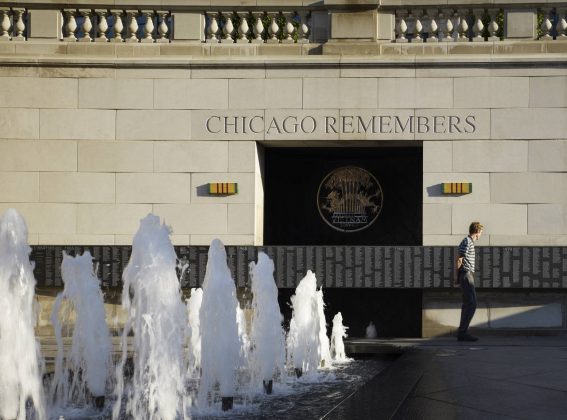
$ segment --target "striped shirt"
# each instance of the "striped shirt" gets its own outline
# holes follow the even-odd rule
[[[458,253],[459,257],[463,257],[463,262],[460,271],[466,271],[475,272],[475,251],[474,242],[470,236],[468,236],[463,239],[458,248]]]

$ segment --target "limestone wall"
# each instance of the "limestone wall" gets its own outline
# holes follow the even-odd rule
[[[163,217],[173,228],[175,244],[206,244],[215,236],[230,244],[262,244],[263,189],[261,175],[261,144],[269,140],[271,145],[371,145],[392,140],[422,142],[424,157],[423,192],[423,245],[453,245],[465,234],[469,221],[479,219],[486,227],[483,245],[567,245],[567,60],[561,57],[476,57],[472,64],[468,58],[389,59],[322,57],[295,59],[214,59],[197,61],[176,56],[166,61],[87,58],[53,58],[5,56],[0,71],[0,208],[17,207],[28,220],[31,244],[129,244],[141,217],[151,211]],[[379,130],[354,130],[351,115],[369,118],[380,115],[414,117],[475,116],[476,130],[470,133],[448,130],[446,120],[442,130],[387,131],[385,119]],[[263,123],[252,133],[213,133],[205,127],[209,116],[261,116]],[[336,118],[338,130],[294,131],[292,123],[303,118]],[[238,182],[239,194],[214,198],[203,190],[208,182]],[[439,189],[442,182],[473,182],[473,194],[443,197]],[[269,130],[273,117],[281,121],[290,115],[296,118],[287,129]]]

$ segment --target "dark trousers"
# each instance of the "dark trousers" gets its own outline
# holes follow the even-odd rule
[[[477,302],[474,281],[474,276],[473,272],[463,271],[458,273],[458,278],[462,293],[462,298],[463,302],[462,307],[460,323],[457,334],[462,335],[466,334],[477,307]]]

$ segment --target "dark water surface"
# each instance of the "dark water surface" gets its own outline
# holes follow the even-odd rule
[[[362,386],[391,364],[396,359],[390,355],[369,358],[357,359],[346,363],[336,364],[331,369],[323,369],[318,372],[315,377],[288,378],[285,384],[274,384],[273,394],[269,395],[261,394],[252,395],[245,397],[235,397],[234,409],[226,412],[220,410],[220,401],[216,403],[213,409],[205,411],[194,408],[189,409],[187,418],[207,420],[218,419],[245,419],[249,420],[272,419],[319,419],[323,417]],[[102,412],[89,408],[76,409],[68,408],[55,412],[51,412],[49,418],[57,420],[62,417],[66,419],[88,419],[105,420],[111,418],[113,401],[108,400]]]

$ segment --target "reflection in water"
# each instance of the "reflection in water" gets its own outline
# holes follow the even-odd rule
[[[269,418],[275,418],[283,420],[308,419],[320,418],[330,411],[350,395],[392,363],[394,359],[388,356],[378,358],[358,359],[349,363],[341,364],[330,369],[322,369],[317,376],[297,379],[290,375],[287,383],[274,386],[273,395],[258,394],[246,400],[235,398],[234,409],[228,412],[221,412],[220,406],[206,411],[186,413],[193,419],[238,419],[257,420]],[[109,401],[102,412],[94,410],[81,410],[69,408],[66,412],[57,412],[66,419],[82,419],[105,420],[111,418],[112,401]]]

